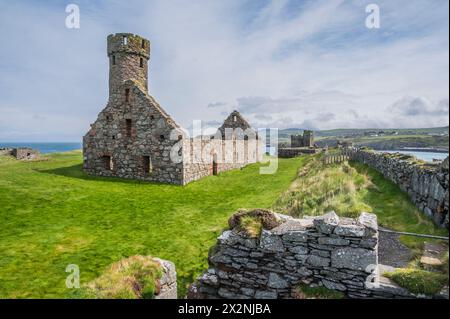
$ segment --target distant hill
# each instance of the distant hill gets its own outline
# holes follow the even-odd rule
[[[338,137],[342,137],[354,135],[363,135],[366,131],[366,133],[375,132],[385,132],[386,134],[391,133],[398,132],[399,135],[431,134],[436,134],[436,135],[449,133],[449,125],[444,127],[422,128],[413,128],[399,129],[391,128],[387,129],[381,128],[349,129],[316,130],[314,131],[316,137],[329,137],[333,136]],[[288,137],[292,134],[297,134],[302,133],[304,129],[298,128],[288,128],[279,131],[279,137]]]
[[[368,146],[375,149],[386,150],[393,150],[406,147],[427,147],[445,149],[449,150],[449,126],[444,127],[425,128],[389,129],[372,128],[362,129],[345,129],[319,130],[315,131],[315,135],[316,143],[321,147],[326,145],[331,146],[335,146],[338,140],[342,140],[352,142],[358,146]],[[290,141],[290,135],[302,133],[304,129],[294,128],[290,128],[279,131],[279,143],[289,145]]]

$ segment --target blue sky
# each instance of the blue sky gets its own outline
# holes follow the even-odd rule
[[[287,0],[235,0],[219,1],[203,0],[103,1],[0,1],[0,141],[79,141],[106,103],[108,96],[108,61],[106,55],[106,35],[122,31],[135,33],[150,39],[152,48],[149,71],[149,91],[179,124],[189,128],[193,120],[201,120],[210,125],[220,123],[231,110],[238,109],[257,127],[296,127],[318,129],[353,127],[424,127],[448,125],[449,97],[449,21],[447,0],[346,1],[342,0],[311,1]],[[381,15],[381,29],[365,28],[365,6],[370,3],[379,4]],[[81,15],[81,29],[66,29],[65,24],[65,6],[70,3],[78,4]]]

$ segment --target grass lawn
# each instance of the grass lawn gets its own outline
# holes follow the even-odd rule
[[[65,269],[68,264],[77,264],[80,268],[81,284],[87,283],[102,273],[107,266],[125,257],[137,254],[154,256],[173,261],[177,268],[180,298],[186,291],[186,286],[207,267],[207,254],[231,214],[240,208],[270,208],[279,195],[289,187],[304,159],[280,159],[278,172],[273,175],[259,175],[260,164],[250,165],[241,170],[236,170],[205,178],[184,187],[107,178],[90,177],[82,172],[82,156],[80,151],[49,155],[48,161],[19,162],[6,157],[0,157],[0,298],[63,298],[71,296],[65,285],[66,276]]]

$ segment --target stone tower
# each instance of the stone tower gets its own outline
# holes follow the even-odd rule
[[[303,146],[306,147],[313,147],[314,145],[314,135],[313,131],[309,130],[304,130],[303,135]]]
[[[109,76],[109,98],[106,107],[99,113],[97,118],[83,138],[83,170],[90,175],[107,176],[184,185],[194,180],[210,175],[215,175],[223,171],[238,168],[261,160],[261,156],[251,136],[244,137],[241,144],[235,135],[231,144],[221,138],[215,139],[199,139],[189,138],[181,128],[148,92],[148,63],[150,52],[150,42],[140,36],[128,33],[110,34],[107,39],[107,53],[110,61]],[[249,125],[238,112],[233,112],[224,123],[222,128],[251,129]],[[230,152],[226,147],[231,148]],[[205,152],[208,156],[204,157]]]
[[[109,93],[110,95],[116,92],[121,86],[125,80],[134,79],[147,93],[148,89],[148,62],[150,55],[150,42],[140,36],[128,33],[118,33],[109,35],[107,39],[107,52],[109,59],[110,66],[109,69]]]

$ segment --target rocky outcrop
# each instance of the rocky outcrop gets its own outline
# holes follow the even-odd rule
[[[376,272],[378,264],[377,256],[378,238],[378,229],[376,215],[363,212],[358,219],[339,218],[333,211],[321,217],[300,219],[273,213],[275,217],[281,221],[279,225],[269,230],[263,228],[258,238],[250,238],[237,227],[224,231],[218,238],[218,243],[211,251],[209,259],[210,268],[190,288],[188,298],[255,298],[259,299],[270,298],[293,298],[295,290],[300,283],[324,286],[330,289],[341,291],[350,297],[359,298],[364,297],[383,296],[383,292],[372,290],[371,286],[377,277]]]
[[[360,149],[349,153],[351,159],[367,164],[378,171],[390,180],[399,186],[401,190],[407,193],[411,199],[413,203],[439,226],[449,228],[449,175],[448,158],[440,165],[436,165],[419,163],[404,155],[386,154]]]

